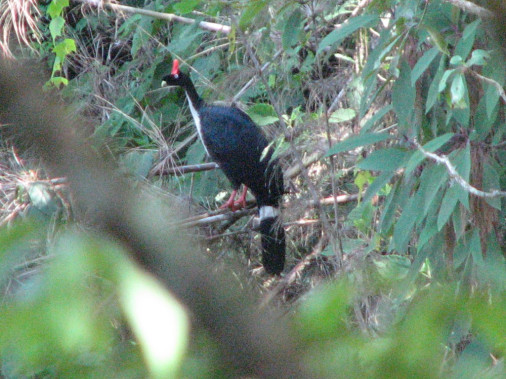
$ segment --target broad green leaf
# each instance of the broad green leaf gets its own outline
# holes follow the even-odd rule
[[[438,88],[445,71],[445,64],[446,60],[444,54],[440,60],[439,66],[435,76],[430,85],[427,97],[425,108],[426,109],[425,113],[428,113],[435,103],[438,98],[439,94]]]
[[[426,51],[422,57],[418,60],[411,73],[411,82],[413,86],[418,79],[426,70],[439,53],[439,50],[434,47]]]
[[[323,50],[329,46],[338,44],[347,37],[354,32],[359,29],[364,27],[368,27],[372,26],[377,23],[378,19],[378,15],[367,14],[354,17],[349,19],[321,40],[316,54],[320,54]]]
[[[426,29],[431,37],[436,46],[439,50],[440,51],[446,55],[450,55],[450,53],[448,49],[446,40],[445,39],[441,33],[434,28],[426,26]]]
[[[201,0],[183,0],[178,3],[174,4],[173,7],[179,14],[186,14],[191,12],[200,4]]]
[[[392,136],[387,133],[370,133],[368,134],[358,135],[354,135],[350,137],[343,141],[337,143],[330,147],[325,156],[330,156],[344,151],[348,151],[354,149],[358,147],[372,144],[392,138]]]
[[[75,42],[73,39],[65,39],[54,46],[53,51],[59,59],[63,61],[67,55],[71,53],[76,51],[76,47]]]
[[[427,143],[423,146],[424,150],[429,152],[433,152],[438,149],[451,139],[454,134],[452,133],[447,133],[432,140]],[[407,164],[405,171],[405,175],[409,175],[413,169],[415,169],[425,158],[422,152],[417,150],[411,157]]]
[[[450,69],[445,71],[438,85],[438,91],[439,93],[445,90],[446,89],[447,81],[450,77],[456,70],[457,69]]]
[[[244,30],[252,21],[259,12],[268,4],[268,0],[254,0],[256,1],[251,1],[242,14],[239,20],[238,24],[240,28]]]
[[[383,212],[381,212],[380,220],[379,225],[379,229],[381,233],[386,234],[389,230],[392,225],[397,209],[399,197],[400,190],[399,190],[401,182],[399,180],[394,186],[387,197],[384,204]]]
[[[461,38],[458,42],[455,49],[454,54],[459,56],[463,59],[466,59],[470,52],[474,44],[476,32],[477,28],[482,20],[478,19],[466,26]]]
[[[279,121],[279,119],[272,105],[263,103],[259,103],[250,107],[247,112],[248,114],[257,125],[262,126],[269,125]]]
[[[49,25],[49,28],[51,36],[53,40],[53,41],[58,37],[62,35],[62,31],[65,24],[65,20],[63,17],[59,16],[57,17],[52,19]]]
[[[402,254],[406,251],[408,243],[411,237],[411,233],[414,226],[417,214],[420,210],[419,203],[419,199],[420,195],[415,194],[415,196],[410,197],[408,201],[403,208],[402,214],[397,221],[395,225],[393,237],[393,242],[394,242],[396,251],[400,254]]]
[[[400,66],[399,78],[395,82],[392,89],[392,101],[393,107],[399,119],[399,122],[404,125],[409,124],[414,110],[414,105],[416,94],[415,88],[411,82],[411,71],[409,65],[406,60],[403,60]]]
[[[69,6],[69,0],[52,0],[49,4],[48,8],[47,9],[47,14],[52,18],[57,18],[55,17],[61,16],[62,12],[65,7]]]
[[[361,128],[360,133],[360,134],[364,134],[370,129],[375,126],[375,124],[383,118],[387,113],[393,109],[392,105],[390,104],[389,104],[378,111],[374,113],[374,115],[365,122]]]
[[[483,67],[483,75],[497,82],[500,86],[504,86],[504,84],[506,77],[506,72],[503,65],[503,55],[498,52],[492,52],[491,56],[490,63]],[[497,87],[491,84],[485,84],[485,93],[486,109],[488,117],[490,118],[496,108],[496,106],[499,101],[499,97],[500,95]]]
[[[489,191],[493,190],[500,189],[500,176],[493,166],[485,162],[483,172],[483,187],[484,191]],[[486,198],[487,203],[501,212],[501,200],[498,196],[497,198]]]
[[[153,378],[175,378],[188,343],[189,321],[185,311],[181,304],[156,280],[150,275],[133,266],[125,265],[119,279],[119,298],[126,317],[139,342],[149,369]]]
[[[462,57],[458,55],[451,57],[449,64],[450,63],[452,65],[456,65],[456,66],[460,65],[463,61]]]
[[[388,183],[395,173],[396,172],[390,171],[386,171],[379,176],[375,178],[375,179],[368,187],[366,191],[362,200],[363,202],[367,202],[372,199],[373,196],[379,191]]]
[[[479,266],[484,264],[482,251],[481,250],[481,243],[479,234],[479,230],[478,228],[474,228],[474,230],[473,235],[469,244],[469,250],[473,258],[474,263],[478,265]]]
[[[484,50],[478,49],[473,51],[471,57],[466,63],[469,66],[475,65],[479,65],[483,66],[484,65],[489,61],[491,57],[489,53]]]
[[[303,25],[304,19],[302,13],[299,9],[295,9],[291,15],[288,18],[284,27],[282,37],[282,45],[284,50],[288,50],[294,46],[299,42],[299,37],[303,29]]]
[[[341,108],[334,112],[329,118],[329,122],[334,123],[338,123],[353,120],[351,119],[355,118],[356,114],[355,110],[348,108]]]
[[[393,281],[402,279],[406,277],[409,271],[411,265],[411,261],[407,256],[396,255],[392,255],[376,256],[373,258],[373,262],[380,276],[384,279],[389,281]]]
[[[426,223],[424,227],[421,231],[418,239],[417,250],[418,251],[420,251],[425,244],[438,232],[435,218],[433,217],[427,217],[427,219]]]
[[[446,184],[448,176],[448,174],[445,166],[441,165],[433,164],[425,169],[426,170],[430,170],[430,174],[428,174],[427,180],[426,189],[424,193],[424,212],[426,213],[431,205],[439,190],[443,184]]]
[[[448,188],[443,198],[437,220],[437,228],[439,232],[447,222],[456,206],[459,199],[459,195],[458,190],[459,185],[455,183]]]
[[[411,152],[402,150],[398,148],[385,148],[378,150],[374,151],[366,158],[362,161],[357,164],[357,167],[364,170],[385,171],[394,171],[402,167],[405,163],[407,158],[410,158]]]
[[[465,80],[463,74],[459,73],[459,74],[455,75],[452,81],[451,87],[450,90],[451,96],[451,100],[453,105],[459,107],[462,105],[462,100],[464,96],[466,90],[466,86],[464,82]]]
[[[470,113],[470,107],[468,90],[466,80],[462,74],[462,81],[455,85],[463,87],[463,92],[462,97],[459,102],[453,103],[453,117],[461,124],[465,127],[469,127]],[[455,91],[459,92],[460,88],[455,89]],[[454,84],[452,83],[452,89]]]

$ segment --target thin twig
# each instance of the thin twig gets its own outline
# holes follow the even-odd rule
[[[469,1],[463,0],[443,0],[445,1],[449,3],[450,3],[456,7],[461,9],[469,13],[476,15],[481,18],[492,18],[494,17],[494,13]]]
[[[471,69],[466,69],[466,73],[467,71],[480,80],[495,87],[499,93],[500,96],[505,103],[506,103],[506,94],[503,87],[496,81],[487,77],[481,75]]]
[[[220,167],[214,162],[198,164],[180,166],[165,168],[160,168],[155,172],[151,174],[158,175],[174,175],[179,176],[187,173],[207,171],[217,169]]]
[[[506,191],[497,190],[495,189],[489,192],[485,192],[478,189],[469,184],[457,171],[453,165],[445,155],[440,156],[436,154],[427,151],[416,141],[412,141],[412,142],[422,154],[426,157],[431,159],[440,164],[444,164],[451,178],[459,184],[463,189],[469,193],[478,197],[489,198],[502,197],[506,197]]]
[[[138,14],[151,17],[168,21],[175,21],[187,24],[192,24],[196,22],[196,20],[168,13],[159,12],[138,8],[112,3],[107,0],[101,2],[86,0],[77,0],[88,5],[107,7],[115,11],[121,11],[133,14]],[[229,34],[231,30],[231,26],[211,22],[201,21],[199,24],[200,28],[215,32],[221,32],[225,34]]]
[[[256,75],[249,80],[233,98],[234,102],[239,100],[242,95],[254,84],[258,81],[258,76]],[[272,62],[276,61],[279,56],[283,51],[283,49],[279,49],[274,55],[271,61],[266,63],[261,67],[260,71],[263,72],[272,64]]]

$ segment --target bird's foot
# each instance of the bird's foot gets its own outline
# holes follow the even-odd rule
[[[235,197],[237,193],[237,190],[234,190],[228,200],[218,208],[220,209],[224,209],[228,208],[232,211],[234,211],[236,210],[235,205]]]

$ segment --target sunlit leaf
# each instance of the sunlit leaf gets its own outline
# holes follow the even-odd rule
[[[343,40],[351,34],[360,28],[369,27],[375,24],[378,19],[378,15],[369,14],[365,14],[355,17],[351,18],[346,21],[320,41],[320,43],[318,47],[317,54],[321,53],[326,48],[332,45],[337,45]]]
[[[394,171],[398,169],[404,165],[409,158],[412,153],[408,151],[406,151],[396,148],[384,148],[373,152],[366,158],[362,161],[357,164],[357,168],[358,167],[364,170],[385,171]]]
[[[269,125],[279,121],[277,114],[273,106],[269,104],[263,103],[258,103],[248,108],[247,113],[257,125],[262,126]]]
[[[432,62],[439,54],[439,50],[433,47],[433,48],[426,51],[422,57],[418,60],[411,73],[411,82],[413,86],[418,79],[426,70]]]
[[[346,108],[341,108],[334,112],[329,118],[329,122],[335,123],[346,122],[344,121],[349,121],[355,118],[356,114],[356,113],[354,109]]]
[[[185,311],[179,302],[156,280],[148,274],[133,266],[125,266],[120,278],[119,289],[120,300],[126,316],[141,345],[149,369],[153,378],[175,378],[188,342],[189,322]]]
[[[372,144],[392,138],[392,136],[387,133],[367,133],[369,134],[358,135],[354,135],[350,137],[343,141],[337,143],[332,146],[328,151],[325,156],[328,156],[340,153],[340,152],[347,151],[354,149],[361,146],[366,146]]]

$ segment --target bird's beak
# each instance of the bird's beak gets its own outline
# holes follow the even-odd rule
[[[161,87],[166,87],[168,85],[166,81],[164,79],[161,83]]]

